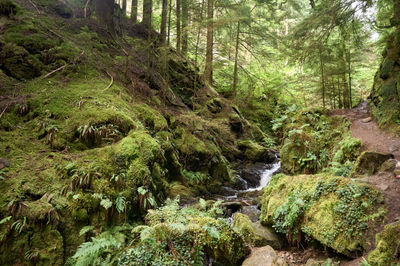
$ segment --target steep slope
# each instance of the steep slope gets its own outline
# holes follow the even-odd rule
[[[80,18],[81,14],[61,1],[35,1],[36,5],[21,0],[0,5],[0,81],[2,88],[0,96],[0,216],[0,264],[5,265],[19,264],[62,265],[90,235],[78,233],[85,226],[91,226],[99,233],[107,226],[141,221],[147,210],[162,204],[166,198],[178,195],[185,201],[193,200],[194,196],[218,190],[222,184],[236,182],[229,163],[239,160],[272,162],[275,158],[271,150],[266,147],[269,137],[258,128],[243,117],[238,108],[202,83],[201,79],[184,58],[172,50],[148,45],[140,25],[132,25],[122,19],[119,28],[125,35],[111,36],[94,18],[86,19]]]

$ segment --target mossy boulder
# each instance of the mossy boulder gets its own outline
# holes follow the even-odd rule
[[[365,184],[358,183],[345,178],[322,175],[311,175],[291,176],[277,175],[272,178],[270,185],[265,189],[264,193],[260,220],[262,224],[272,225],[276,231],[285,234],[290,242],[297,242],[302,241],[304,235],[319,242],[332,249],[347,256],[354,257],[361,253],[370,245],[372,238],[367,232],[376,226],[379,219],[384,213],[384,209],[381,205],[382,195],[375,189]]]
[[[274,152],[271,150],[262,146],[259,144],[250,140],[243,140],[238,143],[238,147],[242,152],[245,159],[250,161],[253,162],[262,162],[271,163],[275,161],[276,160]]]
[[[389,58],[385,58],[382,64],[381,63],[380,73],[380,77],[383,79],[387,79],[391,73],[396,62]]]
[[[380,152],[365,151],[360,155],[355,164],[355,166],[350,176],[354,178],[355,177],[366,175],[370,176],[378,172],[381,167],[383,163],[390,159],[392,159],[395,157],[391,154],[379,153]]]
[[[376,239],[376,248],[368,254],[368,263],[373,266],[388,265],[399,265],[400,261],[400,221],[395,223],[386,225],[383,231],[377,234]]]
[[[42,62],[36,57],[32,55],[26,50],[22,47],[18,46],[13,43],[8,43],[1,49],[0,56],[0,65],[2,69],[7,75],[20,80],[26,80],[34,78],[40,76],[42,70],[44,66]]]

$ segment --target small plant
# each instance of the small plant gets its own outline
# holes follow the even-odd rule
[[[137,191],[139,195],[139,204],[142,209],[143,210],[145,211],[149,209],[153,208],[157,206],[156,202],[151,192],[146,189],[146,188],[142,186],[137,189]]]
[[[24,217],[22,221],[21,219],[16,221],[12,224],[11,228],[18,232],[20,234],[23,230],[26,225],[26,217]]]
[[[94,144],[99,142],[103,139],[116,139],[120,134],[120,130],[119,132],[118,126],[111,124],[107,124],[93,125],[89,123],[89,124],[79,126],[77,129],[78,134],[80,139],[89,143],[90,144]]]
[[[34,264],[36,264],[39,258],[39,252],[40,252],[38,248],[33,248],[35,249],[28,250],[25,254],[25,259],[29,261]]]
[[[57,126],[53,125],[51,125],[46,128],[47,135],[46,138],[46,144],[50,145],[51,148],[53,148],[54,141],[56,136],[56,134],[59,130]]]
[[[188,171],[185,169],[183,169],[182,173],[183,175],[190,185],[198,185],[205,184],[210,178],[210,176],[200,172],[194,172]]]

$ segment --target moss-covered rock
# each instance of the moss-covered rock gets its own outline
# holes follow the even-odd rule
[[[365,175],[369,176],[374,174],[378,172],[384,162],[390,159],[393,159],[393,154],[389,154],[380,153],[376,152],[366,151],[361,154],[357,160],[354,168],[350,176],[353,177],[357,177]]]
[[[375,225],[385,211],[380,205],[382,196],[377,190],[367,185],[357,183],[345,178],[319,175],[309,176],[290,176],[278,175],[273,177],[271,183],[264,191],[260,221],[264,224],[272,225],[278,232],[286,234],[290,242],[301,241],[303,234],[340,253],[353,257],[366,249],[371,241],[371,236],[367,234]]]
[[[275,155],[275,153],[271,150],[262,146],[259,144],[250,140],[243,140],[238,143],[238,145],[239,149],[243,152],[244,158],[250,161],[255,162],[262,162],[271,163],[275,161],[276,160]]]
[[[5,44],[1,50],[0,55],[0,64],[3,70],[7,75],[20,80],[25,80],[34,78],[40,75],[43,68],[43,63],[36,57],[32,55],[22,47],[18,46],[13,43]]]
[[[399,255],[400,257],[400,221],[392,224],[386,225],[383,231],[377,234],[376,239],[376,248],[368,254],[368,263],[373,266],[388,265],[398,265],[400,262]]]

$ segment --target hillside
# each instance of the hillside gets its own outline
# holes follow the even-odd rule
[[[378,49],[379,42],[372,43],[366,19],[350,19],[355,13],[340,12],[354,7],[345,1],[297,1],[266,3],[214,3],[210,1],[154,2],[146,0],[136,3],[132,1],[95,0],[0,0],[0,265],[397,265],[399,261],[399,206],[400,175],[398,126],[399,110],[399,32],[397,23],[384,33],[386,46],[375,80],[371,74],[379,63],[373,48]],[[384,23],[381,15],[398,6],[384,2],[386,9],[379,5],[377,19]],[[324,17],[328,16],[337,19],[332,27]],[[362,1],[353,5],[369,8],[369,3]],[[366,40],[363,47],[356,46],[359,40]]]

